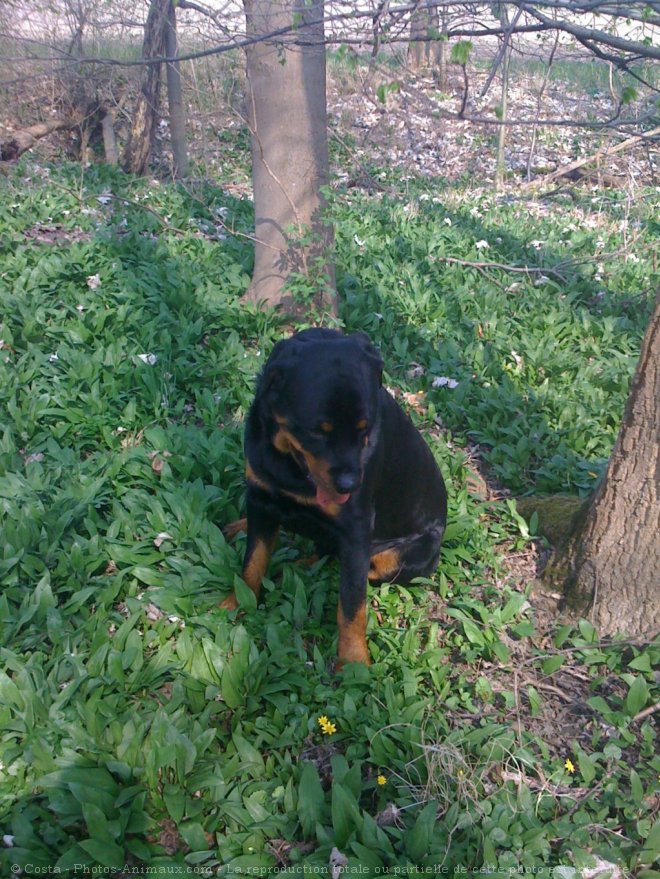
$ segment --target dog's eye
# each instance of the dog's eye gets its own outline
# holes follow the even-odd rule
[[[322,421],[316,428],[310,431],[310,435],[316,438],[326,438],[334,430],[334,426],[331,422],[327,421]]]

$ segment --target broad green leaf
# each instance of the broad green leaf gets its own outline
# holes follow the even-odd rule
[[[298,815],[305,837],[311,836],[316,825],[322,818],[325,797],[316,768],[312,763],[306,762],[303,767],[298,789]]]

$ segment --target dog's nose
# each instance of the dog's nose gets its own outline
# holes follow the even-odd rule
[[[350,471],[345,471],[337,474],[334,478],[335,486],[340,493],[351,493],[359,487],[360,481],[359,475]]]

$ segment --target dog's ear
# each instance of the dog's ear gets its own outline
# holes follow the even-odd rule
[[[297,360],[298,352],[291,339],[280,340],[274,347],[259,379],[256,395],[271,406],[277,399],[285,383],[286,375],[290,368]]]
[[[378,377],[379,384],[382,384],[382,375],[384,364],[379,351],[372,343],[367,334],[362,332],[351,334],[348,338],[356,344],[367,361]]]

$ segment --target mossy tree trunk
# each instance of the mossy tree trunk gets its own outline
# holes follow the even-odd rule
[[[336,313],[334,269],[328,255],[334,235],[322,216],[324,204],[321,190],[329,179],[326,102],[326,80],[323,0],[244,0],[248,37],[262,38],[247,47],[247,115],[251,132],[255,215],[255,261],[252,282],[245,298],[296,314],[300,309],[286,293],[286,283],[294,273],[311,278],[316,291],[312,304],[319,312]]]
[[[555,586],[562,587],[569,606],[580,612],[591,605],[591,619],[602,634],[625,633],[635,636],[654,636],[660,629],[660,291],[644,341],[621,427],[604,479],[594,495],[574,535],[549,563],[544,578]]]

